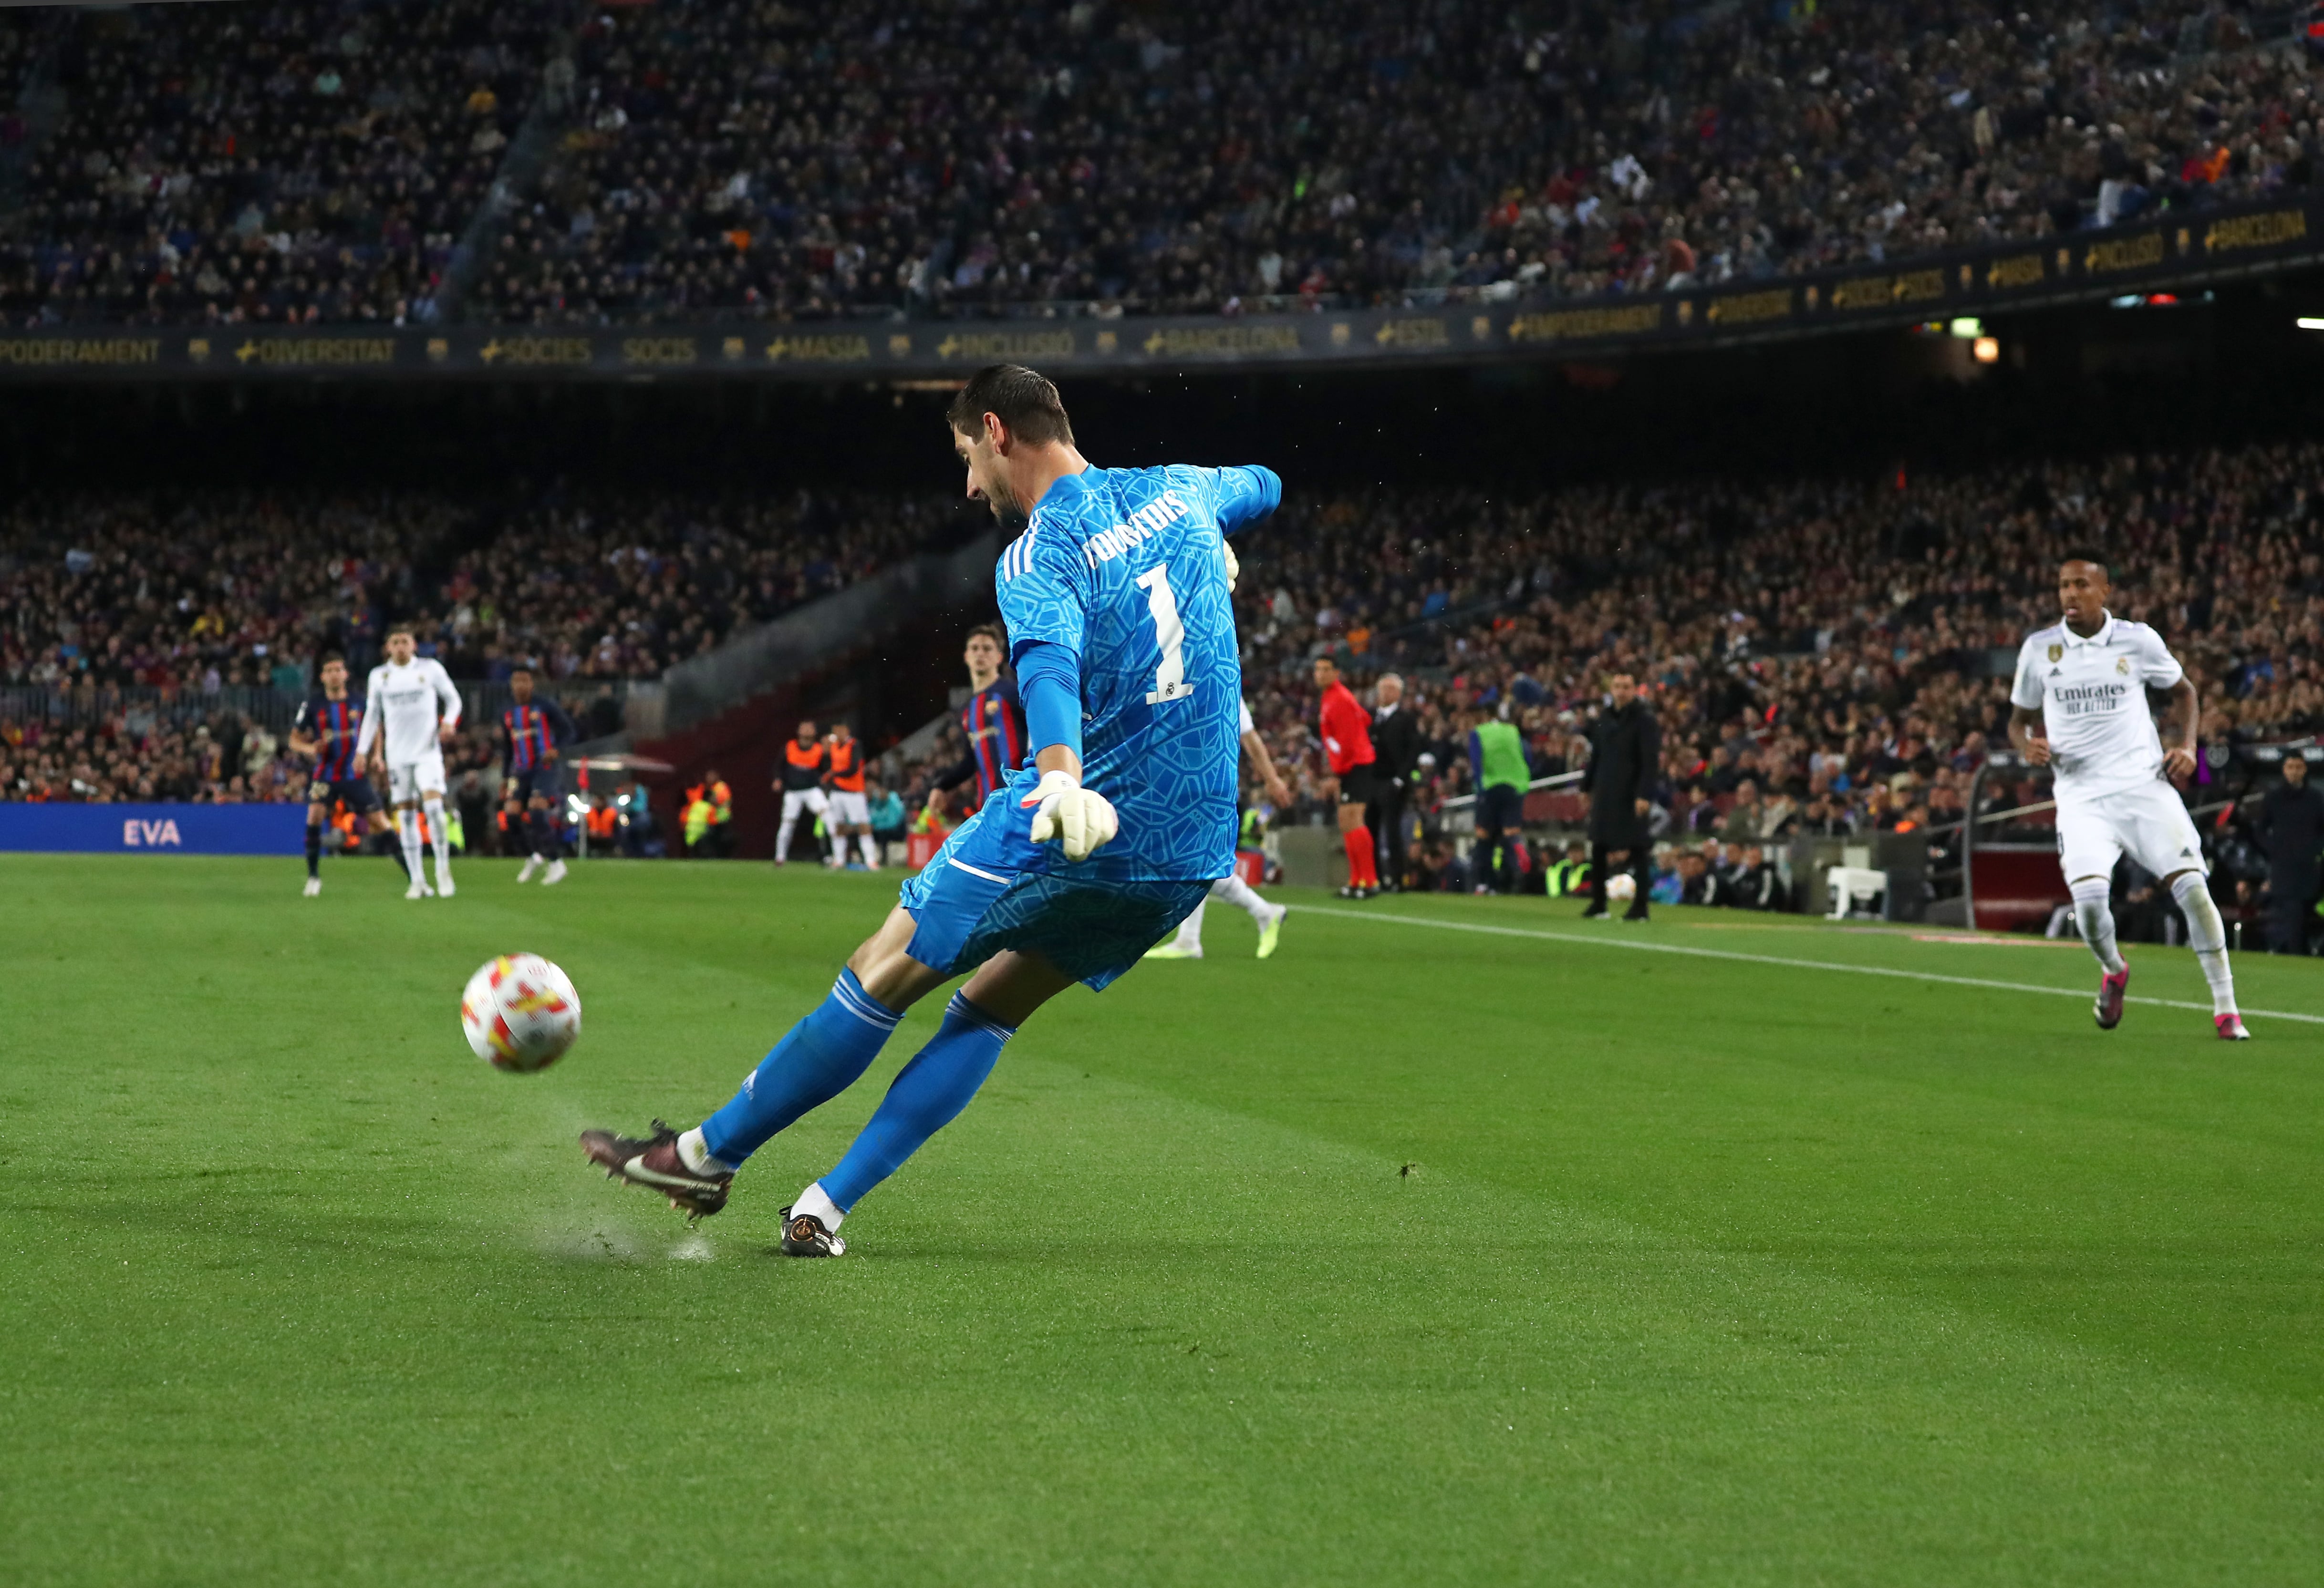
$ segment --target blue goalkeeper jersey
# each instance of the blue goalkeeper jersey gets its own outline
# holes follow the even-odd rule
[[[1077,656],[1084,721],[1084,782],[1111,801],[1120,817],[1119,837],[1076,867],[1052,845],[1037,865],[1100,880],[1203,880],[1227,876],[1233,868],[1236,840],[1240,684],[1238,645],[1222,552],[1222,538],[1276,509],[1282,482],[1268,468],[1169,465],[1147,469],[1093,469],[1055,482],[997,565],[997,594],[1015,656],[1037,641],[1057,645]],[[1028,767],[1011,781],[1031,784],[1039,775]]]

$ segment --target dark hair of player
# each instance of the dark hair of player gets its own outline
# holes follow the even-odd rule
[[[1000,625],[992,623],[981,623],[971,627],[964,638],[964,643],[980,637],[990,638],[1006,654],[1007,647]]]
[[[529,664],[521,662],[512,666],[509,676],[512,678],[520,674],[531,677],[534,674],[534,668]]]
[[[332,665],[337,664],[343,666],[346,665],[345,656],[335,651],[323,654],[318,660],[317,669],[318,673]]]
[[[1074,443],[1072,428],[1056,385],[1031,369],[1019,364],[998,364],[978,370],[954,399],[946,416],[954,431],[973,437],[982,433],[983,414],[995,413],[1013,435],[1031,444]]]
[[[416,639],[416,630],[413,625],[407,621],[400,621],[390,624],[384,638],[391,638],[399,634],[412,637]]]
[[[2068,563],[2082,562],[2096,567],[2101,574],[2110,578],[2111,570],[2105,555],[2093,548],[2084,547],[2069,547],[2060,558],[2061,566]]]

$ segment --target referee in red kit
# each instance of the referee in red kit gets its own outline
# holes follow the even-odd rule
[[[1327,757],[1337,784],[1337,817],[1350,866],[1348,883],[1339,890],[1342,897],[1367,900],[1380,892],[1376,863],[1374,838],[1365,822],[1366,806],[1377,797],[1377,763],[1370,732],[1370,718],[1342,679],[1335,663],[1327,656],[1315,659],[1313,675],[1321,693],[1321,733]]]

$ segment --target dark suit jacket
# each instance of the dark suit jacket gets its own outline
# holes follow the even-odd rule
[[[1647,822],[1637,813],[1635,801],[1649,797],[1659,766],[1659,730],[1655,717],[1643,700],[1634,700],[1628,707],[1603,713],[1591,727],[1592,755],[1582,785],[1591,796],[1591,842],[1612,848],[1634,848],[1648,841]]]
[[[1406,786],[1423,748],[1422,733],[1417,716],[1406,704],[1400,704],[1392,714],[1374,717],[1371,732],[1378,770],[1382,780]]]

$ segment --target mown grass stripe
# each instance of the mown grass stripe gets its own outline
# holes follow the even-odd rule
[[[1895,968],[1810,959],[1650,941],[1633,938],[1502,926],[1301,904],[1290,906],[1296,912],[1343,918],[1729,961],[1893,978],[1982,988],[2083,998],[2094,996],[2089,989],[2076,989]],[[2240,1012],[2246,1015],[2324,1025],[2324,1015],[2248,1007]],[[2131,995],[2126,1002],[2210,1014],[2209,1004]]]

